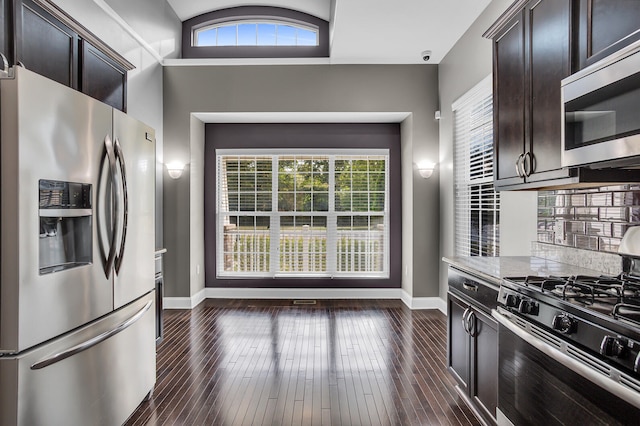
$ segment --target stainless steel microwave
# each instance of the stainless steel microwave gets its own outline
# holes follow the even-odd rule
[[[562,167],[587,166],[593,168],[616,167],[632,168],[640,167],[640,41],[564,79],[561,84],[562,102]]]

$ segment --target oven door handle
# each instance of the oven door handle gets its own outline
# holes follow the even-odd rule
[[[597,385],[634,406],[640,408],[640,400],[637,393],[615,381],[599,373],[582,363],[574,359],[547,343],[524,330],[510,321],[511,313],[498,312],[494,308],[491,313],[493,318],[497,320],[500,324],[529,344],[554,360]]]

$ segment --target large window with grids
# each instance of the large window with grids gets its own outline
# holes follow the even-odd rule
[[[284,276],[303,277],[326,276],[330,277],[389,278],[389,213],[388,198],[389,176],[389,152],[385,149],[325,150],[304,150],[281,152],[270,150],[242,150],[220,149],[216,151],[217,198],[216,203],[217,239],[216,243],[217,275],[223,277],[275,277]]]
[[[454,122],[455,224],[455,238],[456,254],[460,256],[499,256],[499,221],[500,199],[493,186],[493,125],[492,80],[490,75],[460,98],[452,105]]]

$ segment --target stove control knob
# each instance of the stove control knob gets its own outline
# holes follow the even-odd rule
[[[577,322],[566,314],[559,314],[555,315],[552,321],[552,329],[559,331],[564,334],[570,334],[575,332],[577,326]]]
[[[505,304],[507,307],[511,307],[516,308],[518,307],[520,303],[520,299],[521,298],[516,295],[510,294],[508,294],[505,300]]]
[[[538,305],[535,301],[529,300],[522,300],[518,306],[518,310],[520,313],[533,315],[537,315],[538,311]]]
[[[605,336],[602,341],[600,348],[600,354],[604,356],[619,357],[623,355],[625,351],[626,347],[626,340],[618,337],[610,336]]]

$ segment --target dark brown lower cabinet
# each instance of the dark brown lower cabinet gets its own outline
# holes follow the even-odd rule
[[[460,392],[467,402],[487,424],[496,424],[498,369],[498,341],[497,322],[481,309],[473,305],[449,292],[448,297],[448,369],[458,383]]]

